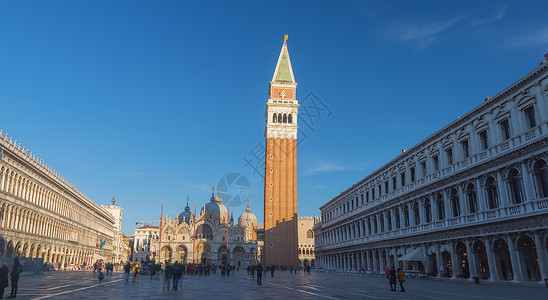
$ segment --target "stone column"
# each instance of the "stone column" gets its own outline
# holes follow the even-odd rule
[[[413,225],[418,225],[415,221],[415,212],[413,208],[413,204],[411,201],[408,206],[407,204],[407,208],[409,211],[409,221],[410,227],[415,226]]]
[[[405,220],[405,216],[404,209],[407,209],[407,206],[404,204],[405,205],[401,205],[399,210],[400,224],[400,228],[402,228],[406,227]]]
[[[501,202],[501,205],[502,207],[507,206],[510,204],[508,198],[508,194],[506,186],[506,182],[504,181],[503,180],[500,169],[499,171],[496,172],[497,176],[497,181],[499,193],[499,198]]]
[[[495,257],[495,255],[492,249],[491,243],[491,239],[484,239],[483,241],[486,248],[486,250],[488,261],[490,276],[489,281],[496,281],[500,280],[499,275],[499,265]]]
[[[348,270],[352,270],[353,261],[352,252],[348,252],[347,255],[347,268]]]
[[[443,262],[439,244],[436,244],[435,250],[436,252],[436,267],[437,277],[440,278],[442,277],[442,273],[440,270],[440,266],[444,265],[443,264]],[[445,270],[445,265],[444,267],[444,272]]]
[[[511,258],[512,272],[514,277],[513,281],[518,282],[524,281],[523,280],[522,270],[521,267],[521,263],[519,259],[519,255],[518,251],[514,245],[513,239],[511,236],[507,236],[507,243],[509,248],[510,258]]]
[[[455,247],[455,243],[452,242],[450,245],[451,262],[452,266],[452,279],[456,279],[459,272],[459,265]]]
[[[351,239],[350,226],[351,225],[347,224],[345,226],[345,237],[347,241]]]
[[[445,215],[445,219],[448,219],[452,217],[450,201],[449,200],[448,194],[446,190],[443,190],[443,196]]]
[[[390,231],[388,227],[388,218],[390,217],[389,215],[389,211],[386,211],[382,213],[383,217],[384,225],[384,232],[386,232]]]
[[[390,254],[389,249],[386,249],[386,265],[389,269],[392,265],[390,259]]]
[[[374,249],[372,254],[373,262],[373,270],[376,271],[378,270],[378,264],[379,266],[378,258],[378,254],[377,256]]]
[[[398,250],[397,248],[396,248],[392,249],[394,250],[394,266],[396,270],[399,268]]]
[[[476,190],[478,205],[478,211],[480,211],[481,212],[486,210],[487,204],[485,200],[485,198],[484,189],[483,189],[480,181],[479,178],[476,178],[475,180]]]
[[[381,232],[381,227],[382,229],[381,225],[380,216],[382,214],[378,213],[380,214],[376,214],[376,222],[377,234],[380,234]]]
[[[537,253],[538,260],[540,268],[542,279],[548,279],[548,262],[546,245],[543,241],[541,236],[539,232],[535,232],[534,235],[535,245]]]
[[[477,261],[477,256],[473,249],[473,245],[471,240],[466,240],[465,243],[467,250],[468,261],[470,273],[470,279],[473,279],[473,277],[478,277],[478,271],[479,267]]]
[[[379,267],[378,269],[381,273],[383,271],[385,267],[383,261],[383,259],[382,250],[379,250],[379,255],[378,253],[379,261],[379,265],[378,263]]]
[[[465,215],[468,211],[466,203],[467,202],[465,197],[464,194],[462,184],[458,184],[458,189],[459,201],[458,199],[459,204],[458,206],[459,212],[455,213],[459,216]]]
[[[436,194],[432,194],[430,197],[431,201],[431,205],[432,219],[434,221],[439,221],[438,211],[437,200]]]
[[[361,258],[360,261],[360,269],[366,269],[365,255],[364,254],[365,251],[360,251]]]
[[[419,210],[419,216],[420,222],[421,224],[425,224],[426,222],[424,207],[424,199],[420,199],[418,200]]]
[[[532,178],[530,173],[528,172],[527,167],[525,162],[521,162],[520,165],[521,166],[523,182],[524,186],[523,185],[524,191],[524,196],[525,198],[523,202],[525,202],[533,200],[536,198],[534,188],[532,182]]]
[[[362,220],[363,219],[359,219],[357,223],[358,225],[358,231],[360,239],[362,236],[363,238],[363,230],[362,223],[363,225]]]
[[[396,225],[397,221],[396,220],[395,209],[390,209],[389,212],[390,212],[390,216],[392,225],[392,229],[393,231],[396,230]]]

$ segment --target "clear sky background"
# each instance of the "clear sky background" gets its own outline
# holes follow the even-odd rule
[[[0,1],[0,127],[52,166],[99,204],[110,204],[113,194],[123,209],[123,232],[132,236],[136,221],[158,220],[163,199],[165,211],[172,216],[183,211],[187,196],[200,207],[210,199],[212,187],[227,173],[241,173],[251,182],[250,207],[261,223],[263,219],[263,181],[243,160],[260,143],[264,143],[264,114],[268,88],[285,33],[289,35],[288,45],[300,100],[312,91],[332,113],[314,119],[314,125],[303,129],[307,137],[298,148],[298,206],[300,215],[319,215],[319,207],[375,169],[481,103],[537,67],[548,50],[548,1],[543,1],[103,1]],[[236,219],[244,210],[244,205],[231,209]]]

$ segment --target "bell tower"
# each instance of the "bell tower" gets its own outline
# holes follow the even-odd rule
[[[264,211],[265,234],[264,255],[264,265],[276,265],[295,266],[299,265],[298,252],[297,221],[297,117],[299,105],[296,99],[296,84],[287,47],[287,35],[285,35],[284,40],[274,74],[269,86],[269,97],[266,107],[265,116],[266,120],[265,137],[266,141],[265,162]]]

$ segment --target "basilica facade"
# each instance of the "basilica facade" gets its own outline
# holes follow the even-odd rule
[[[494,96],[487,98],[478,106],[396,157],[321,206],[321,221],[315,225],[315,243],[316,265],[325,269],[382,271],[387,267],[393,266],[440,277],[479,279],[494,281],[542,281],[548,277],[548,63],[544,62],[530,73]]]
[[[42,258],[46,262],[55,265],[92,263],[99,259],[109,260],[119,258],[114,252],[118,227],[116,223],[117,218],[83,193],[70,182],[34,154],[0,130],[0,257]],[[121,223],[121,207],[118,219]]]
[[[175,217],[166,217],[162,218],[161,235],[159,227],[145,226],[135,230],[135,247],[141,247],[142,251],[136,258],[147,257],[159,261],[177,261],[187,263],[222,264],[230,264],[237,267],[244,267],[258,263],[258,250],[257,233],[258,227],[257,218],[251,211],[248,204],[244,213],[240,215],[236,223],[218,193],[215,198],[213,193],[209,202],[202,206],[199,213],[195,216],[188,204],[183,212]],[[144,236],[141,231],[145,232]]]

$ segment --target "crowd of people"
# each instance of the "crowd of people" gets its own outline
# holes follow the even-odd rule
[[[240,269],[234,267],[229,264],[190,264],[175,262],[156,263],[150,261],[141,263],[133,262],[128,262],[122,265],[99,261],[92,265],[93,271],[98,273],[97,277],[100,283],[105,277],[104,270],[107,275],[112,275],[114,270],[123,267],[124,279],[128,283],[131,277],[132,284],[138,283],[140,277],[149,275],[150,280],[162,280],[164,288],[168,290],[172,289],[177,290],[183,275],[198,276],[205,276],[216,275],[219,269],[221,277],[230,277],[230,273],[235,269]],[[304,274],[310,274],[311,268],[307,266],[301,268],[292,266],[288,267],[282,266],[264,266],[260,263],[256,265],[251,265],[247,267],[247,275],[257,281],[257,285],[262,285],[262,279],[270,274],[273,279],[276,270],[289,270],[289,274],[296,274],[299,269],[303,270]],[[0,299],[3,298],[4,290],[9,286],[8,275],[10,275],[11,281],[11,294],[6,298],[16,298],[18,286],[19,275],[22,271],[22,267],[17,258],[15,258],[11,273],[5,263],[0,269]],[[404,284],[405,280],[405,272],[401,269],[396,270],[393,266],[391,269],[387,267],[385,273],[390,285],[390,291],[397,291],[397,282],[400,282],[400,291],[405,292]],[[85,264],[82,269],[86,269]]]

